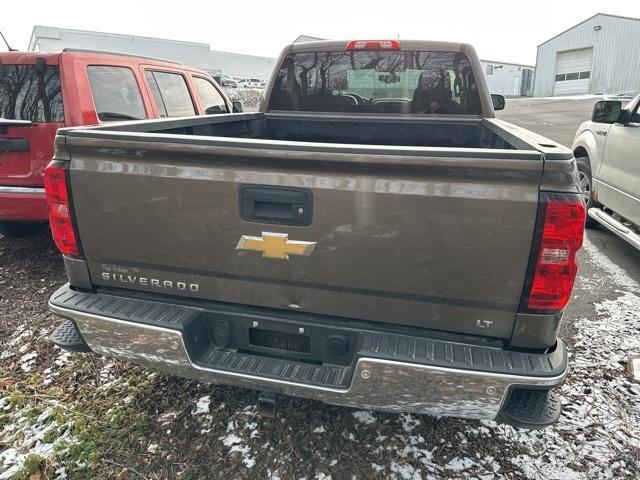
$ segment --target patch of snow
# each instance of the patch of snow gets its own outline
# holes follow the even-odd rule
[[[281,477],[276,473],[271,471],[271,469],[267,468],[267,474],[266,479],[269,480],[281,480]]]
[[[467,457],[459,458],[461,457],[455,457],[447,463],[444,467],[445,469],[450,470],[459,471],[463,471],[475,466],[479,464]]]
[[[313,477],[314,479],[315,480],[332,480],[332,476],[324,473],[325,472],[319,472]]]
[[[241,455],[243,464],[250,469],[254,466],[256,462],[255,457],[250,456],[251,447],[247,445],[241,445],[235,444],[237,445],[233,445],[229,451],[229,453],[235,452],[239,452]]]
[[[421,470],[412,465],[403,463],[403,464],[398,463],[394,461],[389,466],[390,471],[395,473],[403,480],[422,480]]]
[[[356,411],[351,414],[353,415],[355,419],[359,421],[359,423],[366,425],[370,425],[376,422],[376,417],[369,411]]]
[[[234,434],[230,434],[223,438],[223,445],[227,446],[228,447],[238,443],[239,443],[243,442],[241,438]]]
[[[198,399],[195,410],[192,411],[192,415],[196,415],[205,414],[210,412],[210,406],[211,400],[209,394]]]
[[[399,420],[401,424],[404,431],[407,432],[411,432],[415,428],[421,424],[420,420],[414,417],[409,413],[401,413],[399,416]]]
[[[61,367],[65,365],[68,361],[71,356],[71,353],[63,350],[60,355],[56,358],[54,362],[57,366]]]
[[[54,474],[55,474],[54,480],[67,480],[68,476],[66,468],[62,467],[60,467],[55,470]]]
[[[23,371],[28,372],[32,371],[35,364],[35,360],[38,356],[37,352],[33,351],[23,355],[19,360],[20,366]]]

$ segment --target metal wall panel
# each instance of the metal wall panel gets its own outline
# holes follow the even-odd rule
[[[525,77],[525,71],[533,72],[533,67],[524,65],[490,61],[491,60],[481,60],[481,64],[486,78],[488,88],[490,93],[512,96],[531,95],[531,85],[523,85],[523,81]],[[526,75],[529,79],[532,73]]]
[[[558,52],[593,47],[593,62],[589,92],[614,94],[625,93],[634,93],[640,91],[640,26],[640,20],[606,15],[598,14],[540,45],[538,49],[534,90],[534,96],[541,97],[552,96],[554,88],[557,56]]]

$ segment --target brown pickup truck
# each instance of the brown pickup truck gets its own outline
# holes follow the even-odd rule
[[[527,428],[543,427],[559,419],[560,403],[552,391],[567,373],[566,347],[556,337],[563,310],[570,296],[577,269],[575,255],[582,242],[585,214],[573,152],[552,141],[497,119],[478,58],[469,44],[395,40],[314,42],[288,46],[281,55],[259,112],[137,122],[59,130],[54,159],[45,173],[53,236],[63,255],[69,282],[50,298],[50,309],[65,319],[52,337],[60,347],[104,354],[200,381],[238,385],[258,390],[260,411],[272,414],[278,394],[300,396],[344,406],[496,420]],[[493,97],[497,107],[504,107],[504,98]]]

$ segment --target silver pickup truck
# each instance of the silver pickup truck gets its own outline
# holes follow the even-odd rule
[[[607,100],[596,102],[591,119],[580,126],[576,134],[573,147],[578,164],[580,183],[587,203],[588,213],[587,226],[593,226],[599,223],[640,250],[640,94],[624,108],[620,100]]]
[[[343,406],[496,420],[527,428],[540,428],[559,419],[560,403],[552,391],[567,374],[566,346],[556,338],[563,310],[570,297],[577,269],[575,255],[582,243],[585,215],[573,152],[557,143],[496,118],[478,58],[469,44],[395,40],[304,43],[284,48],[259,112],[127,123],[58,131],[55,156],[45,175],[53,236],[64,257],[69,282],[50,298],[50,310],[67,319],[54,333],[53,342],[66,349],[97,352],[180,376],[256,389],[260,411],[272,415],[279,395],[301,396]],[[505,99],[494,98],[500,108]]]

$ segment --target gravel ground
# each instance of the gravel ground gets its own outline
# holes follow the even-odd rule
[[[637,478],[640,467],[640,386],[626,381],[625,368],[629,353],[640,353],[640,269],[638,253],[605,231],[590,231],[581,256],[581,273],[561,332],[571,349],[572,371],[560,391],[565,410],[557,426],[532,433],[493,423],[354,410],[299,399],[286,400],[275,419],[257,417],[255,407],[256,393],[235,388],[201,384],[163,375],[95,355],[67,354],[51,345],[47,338],[60,320],[47,312],[46,299],[65,279],[62,263],[45,230],[30,238],[15,240],[0,237],[0,480],[11,478],[127,479],[204,478],[336,479],[509,478],[554,479]]]

